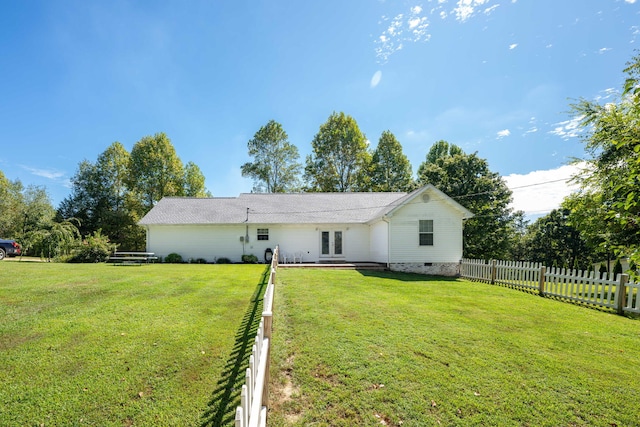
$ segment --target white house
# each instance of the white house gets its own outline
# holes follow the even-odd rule
[[[282,257],[307,263],[332,262],[373,262],[385,264],[392,270],[409,271],[430,274],[457,275],[463,247],[463,222],[474,215],[431,184],[409,193],[300,193],[288,194],[258,193],[242,194],[238,197],[191,198],[165,197],[138,223],[146,228],[147,251],[163,257],[171,253],[178,253],[185,259],[204,259],[210,262],[223,257],[235,262],[240,261],[243,254],[254,254],[263,262],[267,249],[279,245]]]

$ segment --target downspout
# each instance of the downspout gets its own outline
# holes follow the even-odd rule
[[[248,225],[249,217],[249,207],[247,207],[246,210],[246,216],[245,225],[246,223],[245,230],[245,237],[243,243],[243,255],[246,255],[245,249],[245,245],[249,242]]]

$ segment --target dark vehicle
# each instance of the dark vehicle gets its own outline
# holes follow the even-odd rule
[[[0,261],[4,259],[6,256],[13,257],[21,255],[21,246],[14,240],[8,240],[0,239]]]

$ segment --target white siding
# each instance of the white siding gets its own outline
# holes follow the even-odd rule
[[[380,221],[370,226],[370,231],[371,235],[370,240],[371,244],[370,249],[370,260],[373,262],[384,263],[388,263],[388,252],[389,248],[388,235],[388,223],[384,221]]]
[[[340,229],[343,233],[343,257],[338,258],[349,261],[369,261],[369,226],[356,224],[342,225],[285,225],[249,224],[249,242],[244,244],[244,253],[256,255],[260,262],[264,262],[264,253],[267,248],[275,249],[276,244],[280,246],[281,254],[302,253],[304,262],[318,262],[320,258],[320,233],[324,230],[334,231]],[[202,258],[211,263],[222,256],[234,262],[240,262],[243,254],[243,244],[239,239],[247,233],[244,225],[149,225],[147,235],[147,250],[165,258],[170,253],[179,253],[185,260]],[[269,240],[257,240],[257,228],[267,228],[269,232]]]
[[[344,246],[345,260],[353,262],[365,262],[370,260],[370,229],[369,225],[351,224],[344,228]]]
[[[439,203],[435,197],[424,203],[420,197],[416,197],[413,201],[397,210],[390,220],[390,244],[391,250],[390,263],[457,263],[462,257],[462,214],[445,203]],[[433,220],[434,246],[420,246],[418,233],[419,227],[419,220]]]
[[[163,258],[172,253],[177,253],[185,260],[202,258],[211,263],[218,258],[226,257],[235,262],[239,262],[243,253],[243,248],[239,238],[245,234],[245,228],[241,226],[211,225],[152,225],[148,227],[147,240],[147,250]]]

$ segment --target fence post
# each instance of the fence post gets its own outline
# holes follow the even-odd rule
[[[235,427],[243,427],[245,426],[244,422],[244,418],[243,411],[241,407],[237,407],[236,409],[235,422]]]
[[[621,315],[624,314],[624,308],[627,297],[627,291],[626,293],[627,288],[626,284],[628,283],[629,277],[627,274],[620,274],[618,282],[616,292],[616,300],[617,314]]]
[[[268,389],[270,377],[270,363],[271,345],[272,325],[273,319],[272,312],[264,312],[263,314],[264,330],[264,334],[266,339],[267,337],[269,342],[266,354],[266,364],[264,384],[262,395],[262,405],[268,407],[268,403],[269,395]]]
[[[490,282],[491,284],[495,284],[496,276],[497,275],[496,260],[494,259],[492,260],[491,261],[491,278]]]
[[[540,267],[539,289],[539,294],[540,296],[544,296],[545,290],[545,280],[546,268],[544,265]]]

